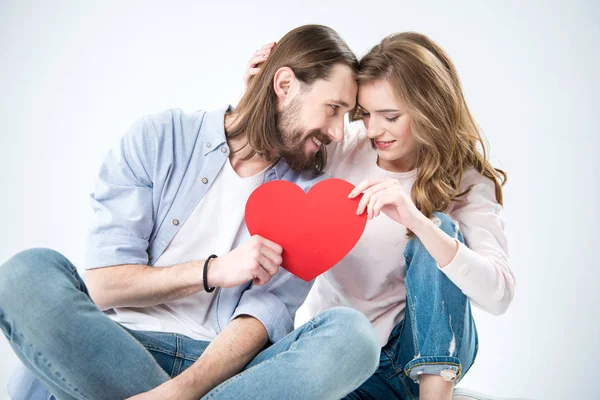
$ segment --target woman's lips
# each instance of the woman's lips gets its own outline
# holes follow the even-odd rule
[[[374,142],[376,147],[379,149],[385,149],[391,146],[395,141],[396,140],[390,141],[379,141],[375,140]]]

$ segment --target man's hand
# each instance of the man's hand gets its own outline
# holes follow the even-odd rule
[[[254,234],[252,238],[239,247],[224,255],[210,261],[207,274],[208,286],[217,286],[227,288],[237,286],[252,280],[255,285],[261,286],[266,284],[277,273],[282,262],[282,253],[283,249],[280,245]]]

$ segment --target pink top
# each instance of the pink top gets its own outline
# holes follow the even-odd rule
[[[406,268],[403,253],[407,243],[406,228],[380,213],[380,216],[368,222],[364,234],[353,250],[338,264],[318,278],[305,303],[311,317],[331,307],[346,306],[359,310],[369,318],[379,335],[383,347],[386,343],[392,330],[404,317],[406,294],[405,282]],[[503,207],[496,201],[494,183],[471,168],[464,173],[461,190],[474,185],[463,201],[452,203],[446,212],[458,225],[466,241],[466,246],[460,243],[458,252],[450,264],[440,270],[471,299],[474,305],[496,315],[504,313],[514,296],[515,278],[510,268],[503,220],[500,214]],[[347,125],[344,143],[331,148],[328,172],[333,177],[344,179],[356,185],[365,179],[388,177],[397,178],[408,194],[416,178],[416,170],[400,173],[385,171],[376,165],[377,153],[372,147],[362,122]]]

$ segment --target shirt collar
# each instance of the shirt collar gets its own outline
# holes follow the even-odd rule
[[[202,129],[202,136],[204,139],[204,156],[218,149],[227,143],[225,132],[224,123],[225,114],[234,109],[230,104],[228,107],[219,109],[215,111],[211,111],[206,113]],[[279,159],[272,168],[269,169],[265,180],[281,179],[289,170],[289,164],[283,159]]]
[[[206,112],[204,119],[205,119],[201,129],[201,136],[204,141],[204,155],[206,155],[213,151],[217,150],[225,144],[227,143],[224,126],[224,122],[225,114],[231,109],[231,105],[227,107],[219,109],[215,111]]]

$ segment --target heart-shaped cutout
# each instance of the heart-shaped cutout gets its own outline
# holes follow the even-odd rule
[[[245,221],[251,235],[258,235],[281,245],[283,249],[283,267],[291,273],[308,282],[332,267],[350,252],[363,234],[367,220],[367,214],[355,215],[361,195],[351,200],[347,197],[354,187],[351,183],[340,179],[326,179],[316,184],[306,193],[297,185],[287,181],[279,180],[269,182],[260,186],[252,193],[247,202],[245,212]]]

